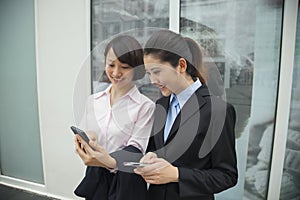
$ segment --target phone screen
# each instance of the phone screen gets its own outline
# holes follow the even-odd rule
[[[151,165],[147,163],[133,162],[123,162],[124,167],[125,166],[140,167],[144,167],[149,165]]]

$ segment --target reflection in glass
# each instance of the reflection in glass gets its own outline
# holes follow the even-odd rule
[[[205,64],[208,69],[208,87],[211,89],[209,80],[216,76],[210,72],[218,70],[223,81],[226,94],[221,96],[236,107],[238,118],[236,126],[236,136],[239,176],[239,180],[237,186],[231,189],[221,193],[216,196],[217,199],[227,200],[234,200],[247,199],[251,200],[260,199],[266,199],[269,175],[269,169],[272,145],[275,109],[277,92],[277,84],[279,64],[281,29],[282,1],[278,0],[274,1],[268,0],[255,1],[249,0],[231,0],[227,1],[215,0],[211,1],[203,0],[181,0],[180,32],[184,35],[194,39],[203,47]]]
[[[285,159],[283,171],[280,195],[280,200],[300,200],[300,125],[299,121],[300,117],[300,11],[298,7],[297,27],[295,52],[294,67],[293,78],[292,93],[290,109],[290,113],[289,126],[287,136],[286,150],[285,155]]]
[[[142,42],[142,39],[148,36],[151,29],[145,29],[146,33],[140,29],[147,27],[168,28],[169,26],[169,0],[154,1],[144,0],[133,0],[129,1],[123,0],[91,0],[92,7],[91,9],[92,17],[91,15],[92,26],[92,41],[91,48],[93,51],[91,59],[92,59],[92,69],[93,93],[103,89],[108,84],[106,84],[103,60],[101,53],[100,45],[107,39],[117,34],[125,32],[135,37]],[[151,85],[141,84],[140,91],[148,94],[149,97],[155,99],[159,90]],[[100,52],[96,52],[95,48],[100,49]],[[144,80],[145,83],[150,81]]]

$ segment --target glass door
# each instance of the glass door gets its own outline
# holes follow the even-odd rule
[[[217,68],[222,79],[225,92],[224,98],[235,106],[237,113],[236,136],[239,176],[238,184],[233,188],[219,194],[216,197],[221,200],[236,200],[247,199],[251,200],[267,198],[267,193],[269,176],[276,105],[280,50],[283,1],[276,1],[262,0],[258,1],[246,0],[228,0],[230,1],[216,0],[211,1],[205,0],[180,0],[180,30],[181,34],[193,38],[202,46],[205,57],[205,64],[208,68],[209,73],[217,70],[210,70],[210,68]],[[208,87],[210,87],[210,78],[216,76],[209,74]],[[220,92],[219,87],[215,92]]]

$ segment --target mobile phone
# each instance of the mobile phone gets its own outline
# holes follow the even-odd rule
[[[123,162],[124,167],[125,166],[138,167],[144,167],[149,165],[151,165],[147,163],[133,162]]]
[[[85,132],[82,130],[74,126],[72,126],[70,127],[72,131],[73,131],[76,136],[76,134],[80,135],[83,140],[88,144],[89,144],[89,139]]]

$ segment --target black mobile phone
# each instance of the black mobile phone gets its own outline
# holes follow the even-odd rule
[[[89,139],[85,132],[82,130],[74,126],[69,127],[71,128],[71,129],[74,133],[75,134],[79,134],[84,141],[88,144],[89,144]]]

